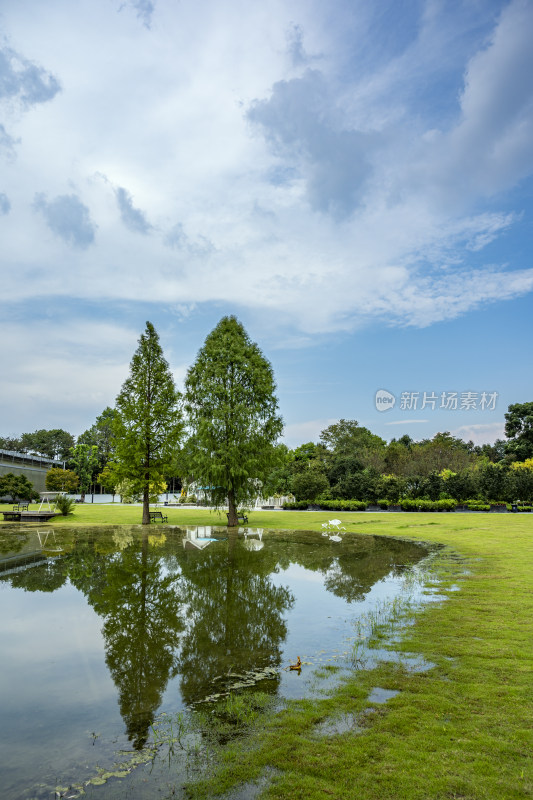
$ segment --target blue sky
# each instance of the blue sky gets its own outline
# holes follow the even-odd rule
[[[503,436],[504,414],[509,403],[531,401],[533,97],[533,2],[448,1],[266,0],[262,3],[206,0],[3,0],[0,9],[0,259],[2,275],[1,436],[57,426],[81,434],[118,394],[146,319],[155,324],[179,388],[205,337],[224,314],[236,314],[273,364],[288,445],[318,439],[321,428],[342,417],[356,420],[387,439],[407,433],[421,439],[444,429],[480,443]],[[374,398],[378,389],[394,394],[395,407],[379,412]],[[456,392],[457,408],[441,408]]]

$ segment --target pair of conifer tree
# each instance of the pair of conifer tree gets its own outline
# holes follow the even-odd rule
[[[215,506],[229,505],[228,525],[236,525],[239,506],[252,500],[276,463],[276,443],[284,425],[279,415],[272,367],[257,345],[251,341],[242,324],[233,316],[223,318],[208,336],[195,361],[188,371],[183,396],[177,391],[169,365],[165,358],[154,326],[148,321],[130,365],[130,372],[116,400],[116,414],[113,422],[116,470],[118,475],[131,481],[143,498],[143,524],[149,523],[150,485],[156,485],[165,476],[177,472],[180,477],[192,479],[202,486]]]

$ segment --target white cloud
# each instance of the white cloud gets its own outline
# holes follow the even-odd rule
[[[149,233],[152,227],[148,221],[144,213],[133,205],[133,199],[130,193],[122,187],[117,187],[115,191],[116,198],[122,222],[130,231],[145,234]]]
[[[274,2],[270,9],[224,10],[207,0],[195,8],[132,4],[138,12],[150,14],[151,32],[99,2],[93,17],[82,2],[79,22],[85,37],[76,36],[75,20],[59,0],[54,0],[55,11],[64,10],[63,29],[72,32],[64,51],[46,47],[35,26],[48,24],[43,16],[24,22],[28,49],[32,44],[43,66],[37,74],[52,100],[21,118],[12,133],[20,135],[21,159],[8,165],[3,191],[11,200],[10,226],[3,241],[6,265],[17,262],[31,281],[8,269],[6,288],[14,300],[55,294],[95,300],[146,300],[146,268],[150,268],[150,298],[157,303],[185,305],[219,302],[251,306],[281,327],[305,334],[351,330],[377,317],[391,324],[425,326],[531,290],[533,272],[495,265],[470,267],[473,252],[479,265],[484,249],[518,224],[519,214],[497,209],[477,211],[479,199],[488,189],[464,163],[483,157],[479,175],[492,175],[497,189],[528,175],[531,169],[528,152],[506,137],[506,159],[495,158],[503,136],[528,124],[532,93],[521,71],[528,62],[524,30],[529,8],[517,2],[505,9],[487,46],[479,40],[464,65],[465,79],[455,124],[429,134],[421,108],[412,114],[401,91],[393,98],[401,80],[421,82],[425,63],[437,81],[438,62],[430,43],[441,55],[452,42],[453,25],[439,25],[439,12],[423,17],[417,38],[396,61],[396,74],[379,64],[371,71],[338,72],[346,67],[332,50],[331,31],[320,31],[316,8]],[[76,266],[26,213],[36,192],[57,198],[40,206],[54,232],[79,250]],[[307,37],[323,56],[308,70]],[[77,197],[77,222],[72,204],[62,215],[58,200]],[[499,73],[494,92],[484,74]],[[52,97],[55,73],[65,86]],[[100,59],[94,61],[94,42],[98,40]],[[81,251],[91,243],[91,260]],[[287,62],[287,30],[292,57]],[[507,97],[518,80],[511,105]]]
[[[477,52],[471,59],[466,69],[464,89],[460,98],[462,119],[451,135],[449,157],[444,164],[460,181],[461,189],[469,184],[489,195],[512,185],[533,170],[533,101],[530,77],[533,71],[533,52],[530,34],[533,27],[533,5],[525,0],[515,0],[504,9],[487,47]]]
[[[530,208],[510,191],[525,184],[533,170],[533,98],[530,42],[533,5],[517,0],[494,12],[494,6],[426,2],[405,12],[398,30],[390,28],[378,6],[369,2],[323,4],[299,0],[271,0],[266,4],[177,3],[130,0],[119,15],[120,0],[80,0],[75,7],[64,0],[30,4],[33,12],[14,0],[6,0],[1,13],[10,38],[0,70],[7,123],[3,129],[1,198],[8,198],[9,217],[2,216],[2,288],[12,303],[59,302],[106,308],[119,319],[125,307],[149,302],[180,315],[200,316],[207,304],[251,311],[278,348],[312,344],[318,334],[353,331],[368,323],[422,327],[464,315],[487,304],[522,297],[533,290],[533,266],[523,245],[519,261],[509,241],[530,223]],[[29,350],[44,334],[38,324],[23,340]],[[111,380],[101,365],[103,386]],[[75,380],[89,396],[81,374]],[[70,327],[55,333],[69,339]],[[19,351],[20,363],[32,361]]]
[[[155,3],[150,0],[126,0],[128,1],[121,6],[122,9],[126,4],[136,11],[137,18],[141,20],[143,24],[147,29],[151,29],[152,19],[155,9]]]
[[[504,427],[504,422],[493,422],[495,423],[464,425],[450,432],[451,434],[466,441],[473,441],[475,445],[481,445],[486,443],[493,444],[498,439],[505,440]]]
[[[137,346],[139,333],[124,326],[101,322],[88,322],[73,318],[66,318],[59,320],[40,320],[28,328],[26,322],[11,322],[3,326],[3,334],[11,345],[2,352],[2,371],[10,376],[9,389],[0,399],[0,416],[11,432],[20,434],[24,429],[28,418],[39,419],[42,427],[63,427],[78,436],[108,404],[112,406],[129,371],[129,364]],[[183,383],[186,366],[182,365],[172,370],[177,384]],[[79,419],[85,420],[81,430]]]
[[[56,197],[53,201],[48,201],[44,193],[37,193],[33,203],[33,208],[42,214],[50,230],[68,244],[81,249],[85,249],[94,242],[96,227],[91,219],[89,210],[76,195],[63,195]]]
[[[0,100],[17,101],[25,108],[38,103],[42,103],[52,100],[60,90],[60,84],[56,77],[42,67],[32,62],[11,48],[4,46],[0,50]]]
[[[0,192],[0,215],[4,216],[9,214],[11,208],[11,204],[6,194]]]
[[[420,424],[429,422],[429,419],[403,419],[405,420],[400,420],[384,422],[383,424],[388,426],[392,426],[410,424]]]
[[[318,442],[320,438],[320,433],[329,426],[340,420],[333,418],[325,418],[323,419],[315,419],[302,422],[285,425],[283,435],[283,439],[287,446],[292,447],[298,446],[303,442]]]

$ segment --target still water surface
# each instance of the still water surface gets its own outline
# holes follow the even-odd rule
[[[349,666],[355,620],[374,604],[397,593],[404,573],[428,553],[422,546],[379,537],[351,535],[338,544],[314,532],[279,532],[248,529],[158,527],[145,531],[139,526],[59,530],[6,526],[0,533],[0,636],[2,659],[0,674],[1,729],[0,794],[4,800],[52,799],[56,787],[83,783],[100,767],[114,762],[118,751],[141,752],[152,735],[152,725],[159,715],[203,706],[214,694],[228,688],[246,692],[246,683],[279,698],[301,698],[311,690],[307,678],[314,667],[326,663]],[[301,673],[287,669],[299,655],[305,666]],[[111,798],[110,786],[102,785],[95,797]]]

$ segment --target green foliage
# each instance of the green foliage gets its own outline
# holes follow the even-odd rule
[[[21,439],[17,437],[13,436],[7,436],[5,437],[0,437],[0,449],[16,452],[23,452],[22,447]]]
[[[97,474],[97,480],[105,489],[115,495],[117,485],[120,479],[116,465],[112,462],[108,462],[105,466],[101,473]]]
[[[417,476],[421,478],[427,478],[433,473],[439,473],[443,470],[458,472],[465,469],[474,463],[476,458],[464,441],[451,435],[448,431],[434,435],[433,439],[416,442],[403,440],[390,442],[385,459],[387,471],[405,477]]]
[[[505,449],[506,455],[510,455],[520,461],[533,457],[533,402],[511,404],[508,408],[508,412],[505,415],[505,434],[509,441],[506,444]]]
[[[362,511],[366,510],[368,504],[366,501],[352,500],[318,500],[314,502],[308,499],[292,502],[288,502],[283,505],[283,510],[306,510],[310,504],[317,505],[320,509],[342,511]]]
[[[368,504],[367,501],[361,500],[346,500],[339,499],[335,500],[324,501],[320,503],[320,508],[327,510],[350,511],[362,511],[366,510]]]
[[[400,477],[395,475],[384,474],[380,476],[380,478],[376,485],[376,492],[377,496],[386,497],[391,503],[397,503],[400,497],[406,493],[406,480]]]
[[[279,462],[279,452],[275,446],[284,426],[277,412],[278,407],[272,368],[261,352],[257,344],[251,342],[244,328],[236,318],[232,316],[223,318],[208,336],[186,378],[186,408],[192,433],[186,447],[188,471],[201,486],[208,487],[212,504],[219,507],[228,499],[231,525],[236,523],[236,507],[253,501]]]
[[[22,452],[27,452],[43,456],[51,459],[68,460],[71,448],[75,445],[74,437],[69,433],[62,429],[57,429],[49,430],[41,429],[31,433],[25,433],[21,435],[20,443]]]
[[[448,476],[443,479],[443,487],[450,496],[458,501],[463,501],[468,498],[476,495],[478,490],[478,474],[470,470],[463,470],[457,473],[450,472]]]
[[[268,475],[261,488],[261,495],[265,497],[290,494],[291,490],[291,481],[294,470],[295,458],[294,451],[291,451],[284,443],[280,443],[275,446],[277,457],[276,464]]]
[[[79,479],[80,489],[82,496],[89,490],[93,477],[94,472],[98,464],[97,447],[93,445],[83,444],[78,444],[70,449],[70,460]]]
[[[120,495],[122,503],[130,504],[139,502],[143,497],[138,489],[138,482],[125,478],[121,478],[114,487],[116,493]],[[157,503],[160,495],[166,490],[167,486],[164,480],[160,480],[156,481],[151,481],[149,485],[149,503]]]
[[[52,467],[46,474],[45,482],[46,488],[52,491],[63,491],[71,493],[75,491],[79,484],[79,479],[76,473],[70,470],[64,470],[60,468]]]
[[[479,493],[484,499],[497,498],[501,498],[510,503],[514,499],[514,484],[513,475],[507,466],[502,462],[495,464],[488,463],[481,468],[479,472]]]
[[[106,406],[101,415],[98,416],[94,425],[79,436],[77,442],[79,444],[85,444],[97,446],[98,464],[102,471],[107,463],[113,460],[114,453],[113,430],[113,421],[116,415],[116,410]]]
[[[385,441],[365,427],[361,427],[357,421],[341,419],[340,421],[329,426],[321,432],[320,437],[323,444],[329,451],[338,455],[349,455],[355,453],[359,455],[365,466],[370,465],[364,462],[371,451],[383,451],[386,445]]]
[[[367,500],[373,503],[381,492],[379,472],[373,468],[369,467],[361,469],[357,469],[357,460],[346,457],[339,457],[333,462],[333,466],[328,475],[333,496],[337,498]]]
[[[455,500],[452,499],[434,500],[419,498],[404,498],[399,502],[403,511],[422,511],[426,512],[443,511],[451,511],[455,510],[457,504]]]
[[[39,494],[33,489],[33,485],[24,474],[16,475],[12,473],[8,473],[0,477],[0,497],[8,496],[13,503],[17,500],[26,500],[39,499]]]
[[[289,486],[290,490],[294,495],[297,500],[305,499],[312,501],[330,487],[326,476],[319,466],[314,466],[310,461],[308,468],[292,476]]]
[[[435,501],[439,499],[443,486],[443,482],[440,474],[434,471],[427,476],[422,485],[422,491],[430,500]]]
[[[163,355],[158,336],[153,325],[147,321],[145,331],[140,337],[138,346],[130,365],[130,374],[124,383],[116,401],[116,414],[113,420],[115,459],[118,475],[132,482],[134,492],[143,495],[143,524],[149,524],[150,485],[160,483],[171,470],[176,449],[183,432],[183,426],[179,394],[176,389],[169,366]]]
[[[465,506],[471,511],[490,511],[491,506],[488,504],[482,503],[478,501],[466,501]]]
[[[66,495],[59,495],[56,499],[56,506],[63,516],[66,516],[72,512],[75,506],[75,499],[71,498]]]
[[[138,494],[136,494],[133,482],[126,478],[121,478],[115,486],[115,491],[120,497],[122,503],[129,504],[136,502],[138,498]]]

